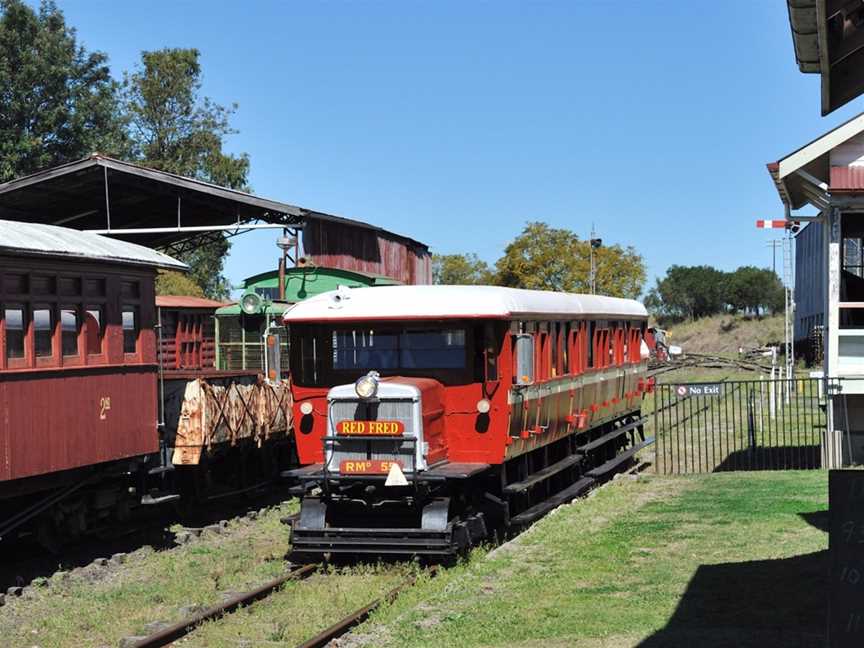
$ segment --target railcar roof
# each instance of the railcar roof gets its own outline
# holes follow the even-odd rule
[[[4,220],[0,220],[0,253],[6,254],[60,258],[139,265],[175,270],[188,270],[187,265],[165,254],[143,246],[95,234],[58,226]]]
[[[287,311],[284,317],[285,323],[336,320],[425,319],[477,319],[556,318],[585,315],[626,319],[647,317],[647,312],[642,304],[634,300],[602,296],[488,286],[385,286],[342,289],[325,293],[296,304]]]

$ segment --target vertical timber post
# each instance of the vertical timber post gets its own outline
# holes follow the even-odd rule
[[[839,380],[839,376],[834,375],[838,366],[839,354],[839,307],[840,295],[842,235],[841,230],[841,214],[837,207],[828,207],[826,225],[823,231],[826,249],[827,272],[826,301],[825,307],[826,319],[827,345],[824,356],[824,373],[826,381]],[[824,468],[839,468],[842,463],[842,453],[838,452],[843,431],[838,432],[835,428],[837,420],[835,409],[839,403],[838,389],[826,389],[827,407],[826,427],[822,452]]]

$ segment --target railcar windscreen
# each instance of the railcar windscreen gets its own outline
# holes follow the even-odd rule
[[[372,323],[352,326],[291,325],[292,372],[296,383],[310,385],[331,385],[353,380],[372,369],[384,375],[408,375],[432,377],[451,384],[462,384],[473,381],[478,369],[475,355],[480,354],[479,371],[482,376],[482,337],[479,344],[474,340],[474,328],[450,324],[440,327],[425,325],[404,326]],[[476,333],[482,333],[483,329],[481,325]]]
[[[447,369],[463,369],[466,362],[465,329],[389,331],[371,328],[333,330],[332,335],[332,365],[335,370]]]

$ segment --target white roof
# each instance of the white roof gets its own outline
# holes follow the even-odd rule
[[[296,304],[287,310],[284,317],[285,323],[305,321],[340,320],[484,318],[507,319],[536,317],[567,318],[588,315],[611,318],[643,318],[648,316],[643,304],[633,300],[601,296],[487,286],[467,286],[419,285],[415,286],[387,286],[352,288],[341,287],[337,290],[321,294]]]
[[[186,270],[189,266],[165,254],[143,246],[91,233],[63,227],[36,223],[0,220],[0,253],[5,253],[67,258],[83,260],[94,260],[157,267],[178,270]]]

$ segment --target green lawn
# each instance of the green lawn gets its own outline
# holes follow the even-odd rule
[[[814,471],[716,474],[680,478],[648,477],[620,480],[601,489],[594,497],[561,509],[541,521],[517,541],[485,557],[481,555],[408,593],[357,631],[352,645],[399,646],[555,646],[620,647],[729,646],[758,647],[821,646],[825,619],[825,580],[827,537],[823,530],[827,500],[827,473]]]
[[[0,646],[49,648],[117,646],[124,636],[147,634],[144,627],[153,621],[175,622],[189,615],[188,606],[206,607],[221,601],[226,592],[242,592],[276,577],[286,570],[284,556],[289,547],[287,530],[279,518],[297,510],[296,500],[270,509],[256,521],[236,520],[230,522],[224,535],[207,534],[189,544],[165,551],[142,548],[131,554],[121,567],[85,567],[66,574],[62,578],[54,577],[31,589],[26,597],[6,600],[6,605],[0,608]]]

